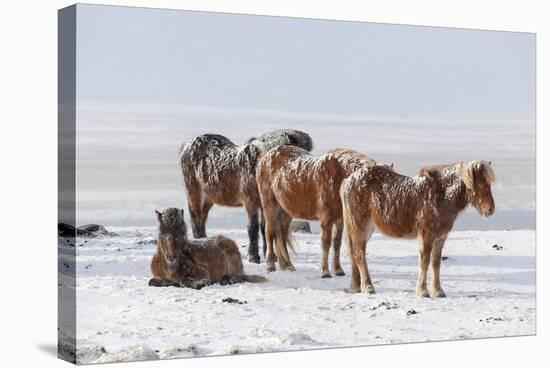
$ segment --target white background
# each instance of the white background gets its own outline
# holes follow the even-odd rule
[[[46,367],[68,365],[56,358],[56,318],[57,298],[56,269],[57,177],[56,173],[57,145],[56,121],[57,117],[57,9],[72,4],[68,1],[34,1],[4,2],[0,7],[0,73],[1,175],[0,245],[3,249],[0,267],[2,274],[0,309],[3,366],[25,365]],[[169,367],[185,365],[191,367],[229,366],[250,367],[292,366],[300,364],[324,367],[354,364],[392,366],[396,365],[461,367],[482,365],[503,367],[534,366],[547,355],[543,349],[548,346],[549,328],[547,314],[549,310],[547,284],[544,279],[549,277],[544,265],[548,263],[548,252],[544,247],[548,237],[548,194],[548,173],[542,170],[547,164],[543,158],[548,152],[548,129],[545,125],[550,97],[548,93],[549,73],[543,66],[550,65],[550,30],[544,1],[433,1],[415,0],[387,1],[376,6],[365,1],[245,0],[209,1],[106,1],[87,2],[187,9],[395,23],[536,32],[537,38],[538,93],[537,97],[538,199],[538,237],[537,256],[538,312],[536,337],[511,338],[327,350],[293,353],[280,353],[173,361],[130,363],[136,367]]]

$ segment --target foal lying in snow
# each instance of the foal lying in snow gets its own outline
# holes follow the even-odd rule
[[[417,296],[430,297],[426,285],[427,270],[431,260],[433,275],[431,291],[434,297],[444,297],[445,294],[440,284],[440,274],[441,254],[444,243],[458,215],[469,204],[473,205],[480,214],[487,217],[493,214],[495,207],[490,185],[494,179],[494,173],[489,161],[471,161],[439,166],[431,166],[421,169],[418,176],[410,177],[401,175],[384,166],[375,166],[358,170],[343,182],[340,191],[342,201],[344,225],[352,268],[351,291],[374,292],[366,261],[366,245],[375,228],[386,235],[398,238],[418,238],[420,245],[419,274],[416,290]]]
[[[199,289],[207,285],[215,283],[226,284],[245,282],[262,282],[267,281],[264,277],[255,275],[244,275],[240,253],[234,241],[228,238],[221,236],[198,240],[187,240],[183,209],[167,208],[162,213],[155,211],[159,222],[159,232],[157,248],[157,252],[154,256],[151,263],[151,270],[154,277],[149,282],[149,286],[179,286]]]

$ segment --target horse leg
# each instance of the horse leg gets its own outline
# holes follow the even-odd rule
[[[370,238],[374,230],[373,226],[368,223],[367,222],[366,229],[362,231],[356,227],[347,229],[349,245],[350,255],[352,266],[352,281],[350,289],[360,291],[367,294],[374,294],[375,290],[372,284],[366,258],[366,250],[367,242]],[[359,286],[357,283],[357,272],[359,275]]]
[[[282,255],[278,259],[281,270],[285,270],[294,271],[296,270],[290,259],[288,251],[288,241],[290,241],[290,223],[292,222],[292,218],[281,208],[279,212],[280,239],[277,241],[281,241],[283,246],[281,248]]]
[[[340,261],[340,250],[342,242],[343,225],[342,220],[338,220],[333,224],[332,235],[333,257],[333,271],[337,277],[346,275],[341,266]]]
[[[374,293],[374,289],[370,280],[370,276],[366,262],[365,252],[366,248],[366,243],[372,234],[373,230],[372,226],[365,225],[366,229],[360,229],[364,226],[353,225],[349,224],[349,226],[346,230],[346,239],[352,271],[350,287],[345,291],[352,293],[361,292]]]
[[[353,242],[359,245],[358,247],[354,248],[354,256],[357,267],[359,271],[361,283],[360,284],[360,289],[362,293],[373,294],[376,292],[372,283],[367,263],[366,254],[367,243],[370,239],[374,231],[374,227],[371,223],[367,223],[365,236],[360,236],[357,242]]]
[[[351,269],[352,267],[351,283],[349,288],[344,290],[350,293],[356,293],[361,291],[361,286],[360,273],[353,256],[350,257]]]
[[[416,296],[426,297],[430,297],[426,284],[427,273],[431,255],[432,249],[432,240],[425,236],[421,236],[420,240],[419,259],[419,274],[417,282],[416,291]]]
[[[203,237],[204,236],[201,236],[200,216],[200,212],[197,208],[193,203],[189,202],[188,209],[191,221],[191,225],[193,237],[195,239]]]
[[[263,254],[265,259],[267,248],[267,246],[265,232],[265,218],[264,213],[262,208],[260,208],[260,228],[263,244]]]
[[[190,214],[193,236],[195,238],[206,238],[206,234],[205,225],[208,215],[208,213],[213,204],[205,195],[204,193],[188,193],[188,209]]]
[[[265,218],[263,209],[260,206],[260,228],[263,244],[263,254],[265,259],[266,259],[267,245],[266,237],[265,222]],[[273,254],[276,263],[277,262],[277,258],[275,254],[274,256]]]
[[[328,260],[331,242],[332,222],[329,222],[322,219],[321,224],[321,243],[322,249],[321,272],[321,278],[330,278],[331,276],[328,265]]]
[[[158,287],[177,286],[179,286],[179,284],[175,282],[160,278],[161,277],[154,277],[150,279],[148,283],[149,286]]]
[[[206,200],[202,203],[198,204],[190,201],[188,208],[190,214],[192,229],[193,236],[196,240],[196,238],[207,238],[205,227],[206,222],[209,210],[212,206],[212,202]]]
[[[265,231],[267,248],[266,251],[266,264],[268,272],[272,272],[276,270],[275,262],[277,261],[276,256],[275,258],[273,243],[275,238],[276,222],[276,214],[275,216],[276,209],[271,208],[271,209],[265,211]]]
[[[199,234],[201,238],[205,238],[207,237],[205,228],[208,217],[209,212],[213,205],[213,202],[205,195],[203,199],[203,201],[201,215],[199,223],[200,228],[199,229]]]
[[[184,176],[184,181],[187,197],[188,205],[188,209],[191,220],[192,233],[194,238],[206,237],[206,235],[202,228],[203,228],[202,223],[203,216],[202,213],[205,197],[206,196],[204,192],[200,182],[193,176]]]
[[[440,275],[441,255],[445,240],[445,236],[444,238],[434,241],[431,253],[431,264],[433,275],[431,288],[432,296],[435,297],[446,297],[446,295],[442,288],[440,284]]]
[[[368,294],[374,294],[375,290],[372,284],[368,268],[366,257],[366,248],[367,242],[364,238],[354,243],[358,245],[354,250],[354,259],[360,274],[360,292]]]
[[[252,201],[245,199],[243,203],[248,215],[248,223],[247,228],[249,239],[249,243],[248,252],[249,262],[254,263],[260,263],[260,258],[258,248],[259,223],[258,220],[258,207]]]

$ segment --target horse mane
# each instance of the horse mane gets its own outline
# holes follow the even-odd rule
[[[346,157],[346,156],[350,159],[354,159],[359,162],[363,162],[372,166],[380,164],[375,160],[355,150],[348,148],[333,148],[328,151],[327,154],[333,154],[342,157]]]
[[[184,218],[184,213],[183,209],[171,208],[167,208],[160,212],[156,211],[159,224],[159,233],[166,233],[168,232],[173,233],[178,233],[182,232],[186,238],[187,231],[186,224]]]
[[[485,161],[480,160],[468,161],[470,162],[461,163],[462,168],[461,173],[461,177],[467,188],[474,189],[474,181],[476,176],[485,178],[484,179],[487,183],[491,183],[495,180],[495,176],[494,171],[489,163]]]
[[[433,165],[422,167],[419,171],[419,176],[424,176],[428,178],[437,180],[446,175],[453,173],[458,176],[468,189],[472,190],[474,186],[475,177],[481,177],[488,183],[492,183],[495,179],[494,171],[489,162],[478,160],[474,160],[466,162],[459,162],[443,165]]]

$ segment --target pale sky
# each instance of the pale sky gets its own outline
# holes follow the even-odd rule
[[[367,114],[430,118],[534,119],[535,111],[535,34],[396,25],[198,12],[88,5],[78,5],[78,97],[80,101],[158,103],[342,114]]]

